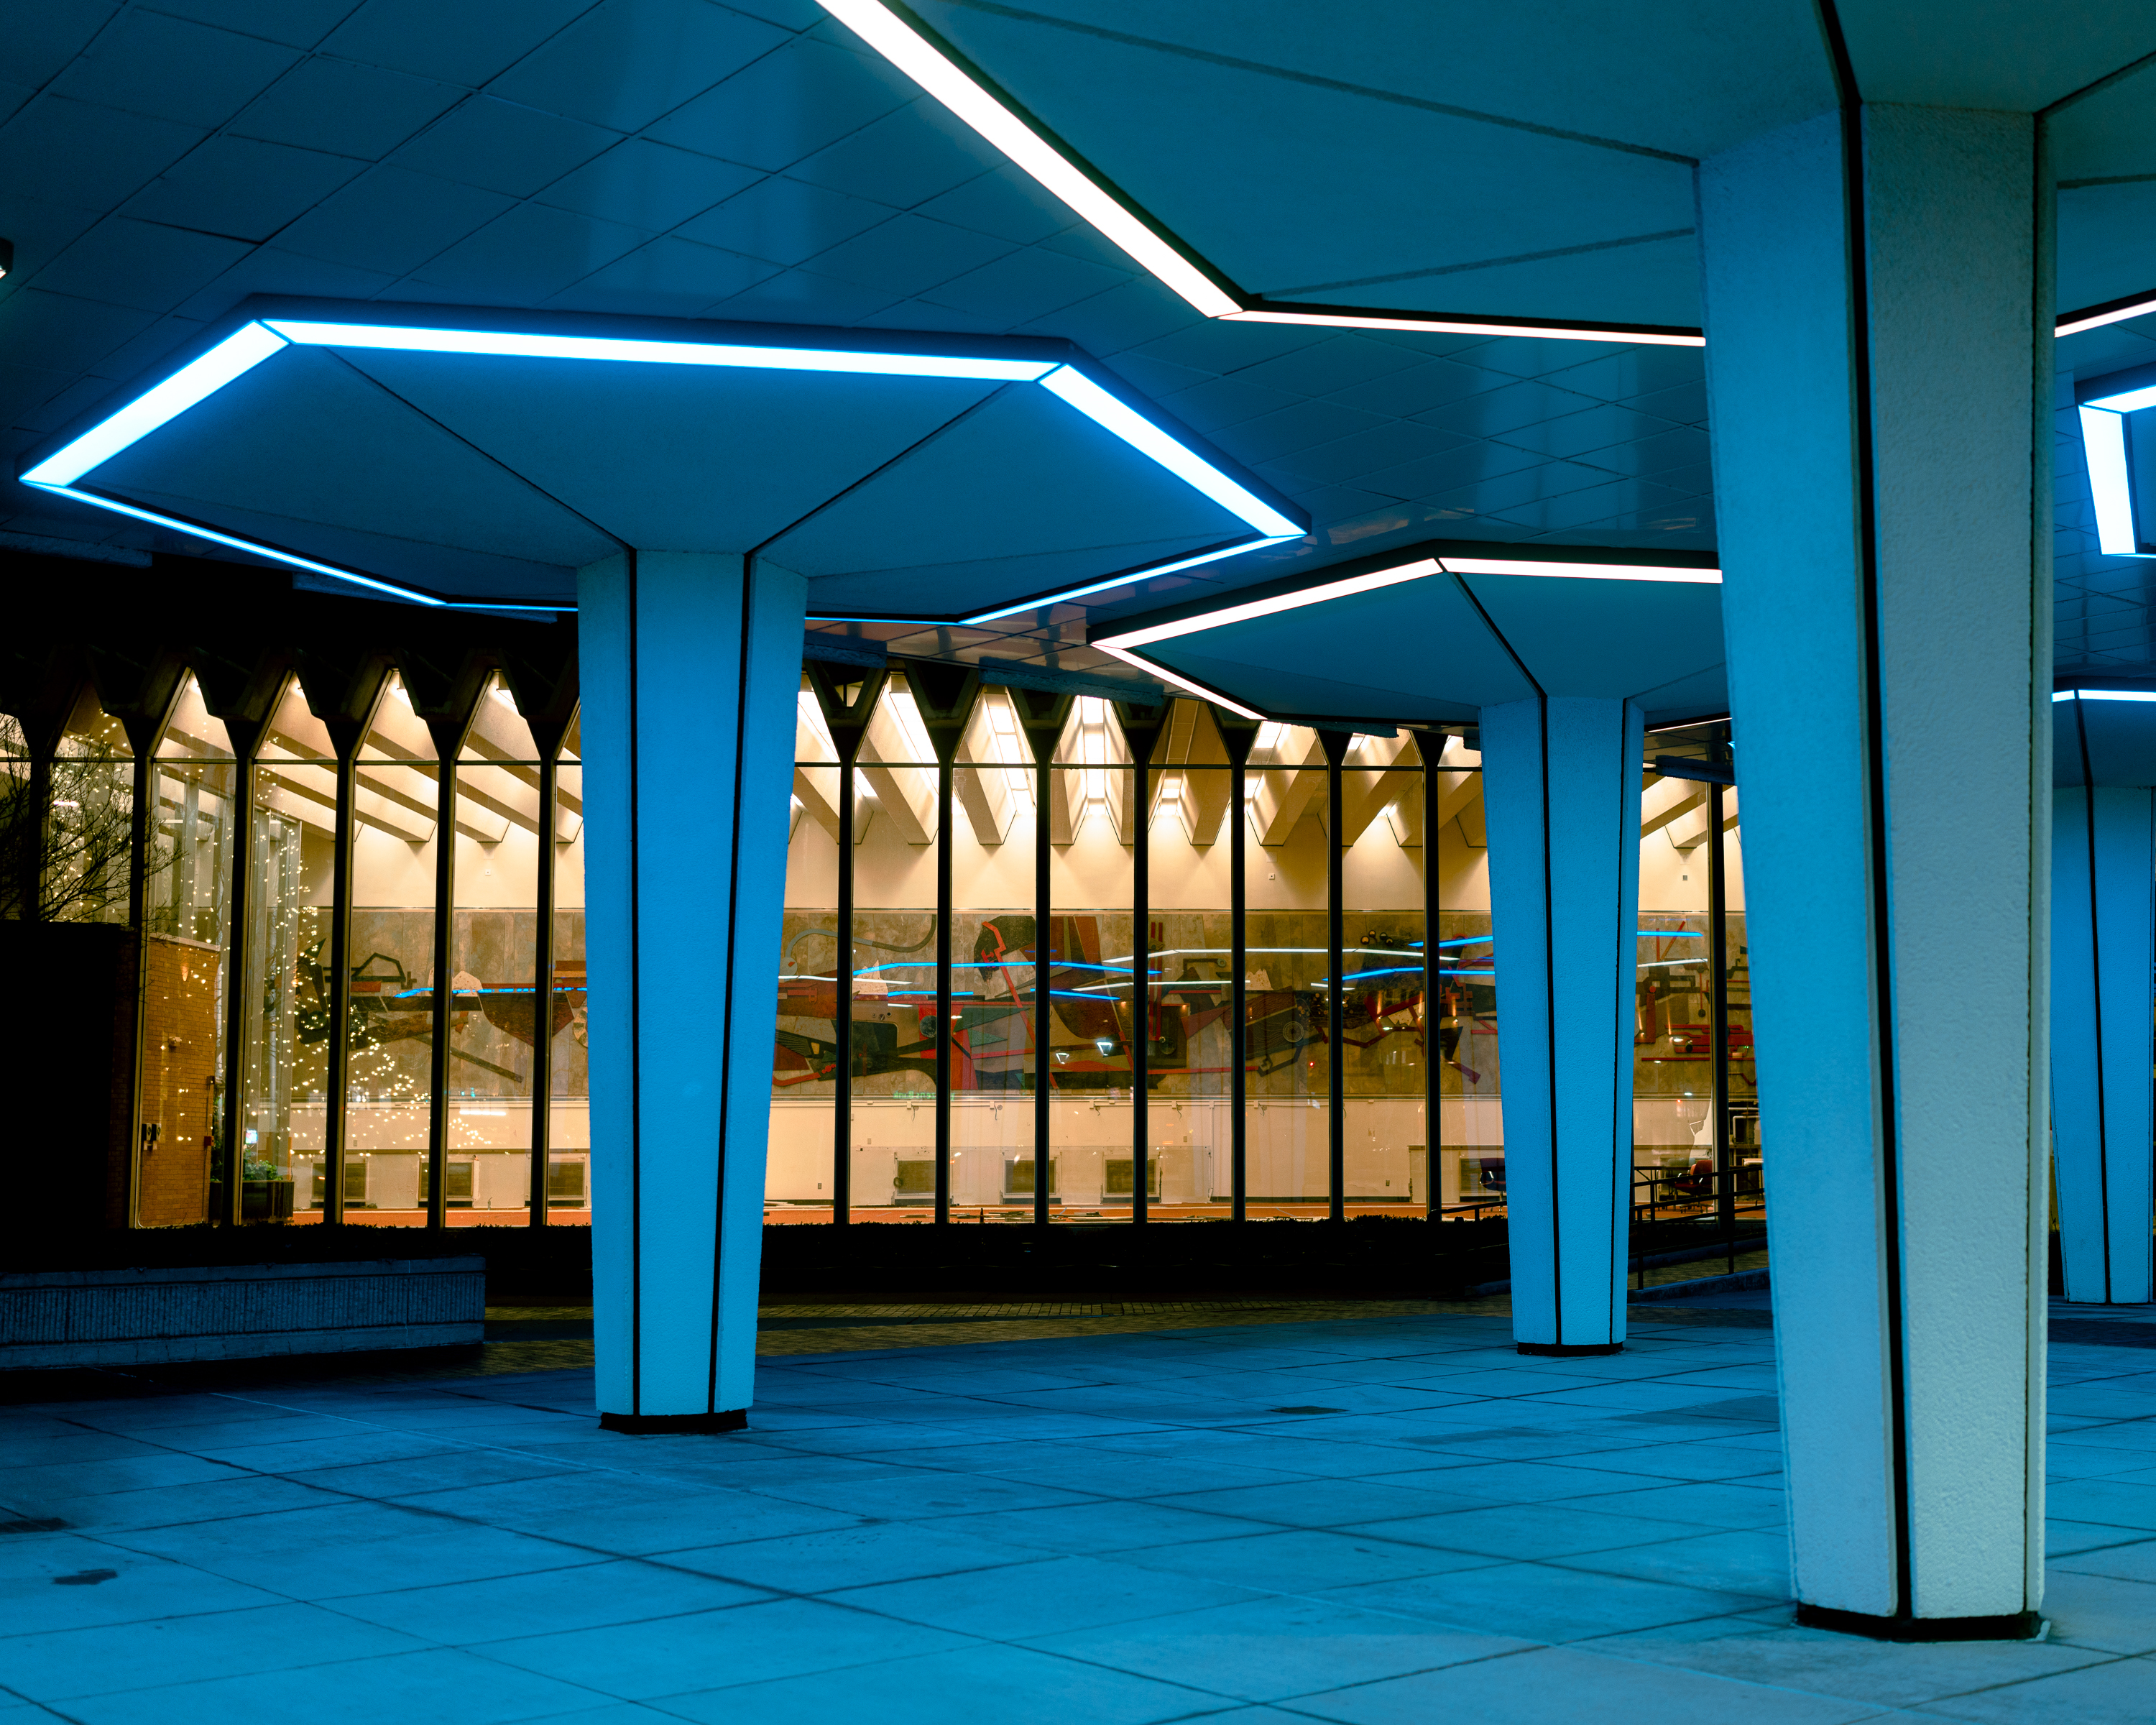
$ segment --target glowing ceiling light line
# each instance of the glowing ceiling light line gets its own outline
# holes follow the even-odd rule
[[[2156,405],[2156,385],[2123,391],[2106,396],[2091,398],[2082,405],[2099,408],[2122,414],[2130,413]]]
[[[2156,293],[2142,296],[2127,304],[2107,310],[2079,314],[2071,313],[2063,315],[2056,326],[2055,336],[2062,337],[2143,316],[2156,311]]]
[[[1263,599],[1227,607],[1194,617],[1137,629],[1092,642],[1105,650],[1142,647],[1187,634],[1303,608],[1423,578],[1441,572],[1438,560],[1427,558]]]
[[[1165,682],[1190,695],[1256,722],[1265,722],[1265,716],[1230,699],[1219,691],[1188,680],[1169,669],[1121,647],[1103,641],[1091,644],[1152,678]]]
[[[1301,537],[1305,529],[1075,368],[1065,364],[1040,378],[1041,386],[1239,517],[1259,533],[1276,537]]]
[[[2099,550],[2107,556],[2139,556],[2134,516],[2132,481],[2127,459],[2123,413],[2087,403],[2079,408],[2086,465],[2098,529]]]
[[[877,0],[821,0],[824,8],[1132,259],[1138,265],[1204,316],[1219,318],[1240,310],[1236,300],[1014,114],[936,46]]]
[[[2147,702],[2156,701],[2156,691],[2136,691],[2082,689],[2056,693],[2053,697],[2055,701],[2062,699],[2076,699],[2085,701],[2097,701]]]
[[[435,608],[541,609],[559,608],[540,604],[526,604],[515,607],[458,606],[454,602],[281,551],[258,542],[217,531],[183,520],[65,485],[33,481],[25,476],[23,481],[47,492],[162,526],[198,538],[316,573],[377,590],[412,603]]]
[[[1599,341],[1617,344],[1657,345],[1704,347],[1705,336],[1685,331],[1645,331],[1507,323],[1499,320],[1425,317],[1406,314],[1396,317],[1323,311],[1291,311],[1267,308],[1240,311],[1225,316],[1234,321],[1318,326]]]
[[[736,343],[676,341],[279,319],[267,320],[267,327],[295,344],[506,357],[526,357],[1007,381],[1037,381],[1058,367],[1058,362],[896,353]]]
[[[1533,560],[1465,558],[1446,556],[1441,559],[1446,570],[1463,575],[1507,575],[1718,584],[1723,580],[1720,569],[1664,566],[1643,566]]]
[[[70,485],[85,474],[196,405],[284,347],[286,341],[251,321],[180,369],[134,398],[23,475],[23,482],[49,488]]]
[[[2070,690],[2053,692],[2051,699],[2054,703],[2071,701],[2076,698],[2076,691]]]
[[[1673,329],[1642,331],[1589,326],[1520,324],[1497,318],[1392,317],[1322,308],[1290,311],[1250,305],[1158,232],[946,49],[883,0],[819,0],[823,8],[1129,256],[1137,265],[1206,317],[1278,323],[1601,341],[1620,344],[1704,347],[1703,333]]]
[[[1087,584],[962,619],[965,625],[979,625],[1058,603],[1066,603],[1132,583],[1238,556],[1304,536],[1296,533],[1267,536],[1142,568]]]

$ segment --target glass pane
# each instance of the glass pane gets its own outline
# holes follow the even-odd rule
[[[836,972],[839,934],[836,919],[839,827],[835,766],[815,769],[828,779],[828,794],[811,787],[806,800],[798,789],[791,807],[785,899],[777,988],[778,1015],[773,1056],[773,1085],[765,1203],[767,1221],[827,1222],[832,1219],[836,1082]],[[814,700],[804,688],[803,699],[812,710]]]
[[[1232,1199],[1230,1093],[1234,1059],[1229,807],[1233,785],[1227,765],[1209,757],[1222,754],[1207,711],[1197,702],[1180,702],[1158,755],[1169,762],[1157,768],[1149,832],[1152,985],[1148,1003],[1149,1154],[1159,1163],[1161,1215],[1218,1219],[1229,1215]],[[1191,746],[1191,727],[1202,741]]]
[[[322,1154],[326,1111],[326,1052],[331,1017],[328,940],[333,878],[336,773],[329,739],[295,679],[274,709],[249,776],[251,807],[243,975],[240,1136],[243,1219],[273,1223],[316,1212],[315,1178]]]
[[[855,1217],[863,1219],[918,1219],[932,1211],[934,1192],[935,1012],[937,861],[934,841],[935,774],[927,773],[927,824],[920,819],[916,780],[875,766],[864,766],[855,783],[865,810],[854,831],[856,911],[852,935],[854,1051],[850,1189]],[[886,747],[909,748],[887,691],[871,721],[870,743],[875,743],[881,724]]]
[[[958,754],[954,777],[953,930],[952,1203],[982,1215],[998,1211],[1029,1216],[1034,1202],[1035,952],[1036,776],[1010,700],[1002,689],[984,690]]]
[[[1327,767],[1323,750],[1313,730],[1268,723],[1254,743],[1245,786],[1246,853],[1246,1178],[1250,1215],[1322,1217],[1329,1202],[1328,1069],[1327,992],[1329,984]]]
[[[85,687],[66,726],[51,769],[43,875],[43,916],[49,921],[124,923],[129,917],[133,815],[132,752],[122,726],[103,710],[92,688]]]
[[[359,752],[352,880],[346,1190],[346,1213],[353,1220],[418,1225],[426,1221],[423,1185],[429,1153],[439,774],[431,737],[393,674]]]
[[[1504,1189],[1503,1137],[1498,1085],[1497,1025],[1485,823],[1478,753],[1449,737],[1431,749],[1435,803],[1424,819],[1435,834],[1435,862],[1440,871],[1435,1041],[1440,1100],[1434,1183],[1445,1215],[1501,1214]]]
[[[222,1125],[234,803],[238,773],[222,722],[207,716],[195,679],[189,675],[157,753],[150,832],[155,867],[147,894],[135,1222],[139,1226],[189,1225],[208,1219],[209,1174]]]
[[[1424,1202],[1428,1177],[1426,1070],[1423,1050],[1424,938],[1423,779],[1413,742],[1403,738],[1357,738],[1342,768],[1343,1015],[1345,1198],[1352,1213],[1410,1214]]]
[[[28,742],[18,721],[13,716],[0,712],[0,920],[28,920],[35,917],[37,889],[41,870],[24,866],[33,849],[24,841],[26,824],[38,819],[32,803],[35,788]]]
[[[1137,1024],[1133,984],[1132,860],[1137,788],[1128,750],[1108,702],[1083,696],[1075,702],[1050,775],[1051,915],[1047,932],[1052,1009],[1048,1071],[1055,1095],[1050,1117],[1050,1180],[1059,1220],[1127,1220],[1132,1213],[1135,1169],[1131,1040]],[[1149,1199],[1161,1197],[1158,1163],[1148,1167]]]
[[[552,988],[547,1204],[550,1223],[590,1224],[590,1112],[588,1052],[588,1011],[586,990],[583,842],[578,720],[572,717],[557,771],[557,818],[555,827],[554,964]]]
[[[446,1207],[453,1219],[512,1224],[529,1216],[533,1097],[540,791],[537,749],[510,692],[498,674],[491,676],[460,754],[456,781],[454,904],[451,924],[452,994]]]

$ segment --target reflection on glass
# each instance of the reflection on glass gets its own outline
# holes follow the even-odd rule
[[[766,1185],[766,1219],[773,1221],[824,1222],[832,1219],[837,1025],[836,965],[839,937],[836,917],[839,832],[838,755],[805,678],[799,696],[794,792],[790,803],[788,860],[779,963]]]
[[[1343,860],[1343,1153],[1346,1201],[1350,1209],[1399,1210],[1424,1199],[1427,1182],[1426,1070],[1423,1050],[1424,916],[1423,779],[1414,742],[1401,738],[1357,737],[1342,768]]]
[[[346,1214],[354,1221],[424,1225],[431,1094],[433,971],[439,770],[431,736],[413,710],[399,679],[392,675],[358,753],[353,852],[345,1189]]]
[[[251,808],[241,1009],[240,1172],[244,1221],[281,1221],[314,1207],[313,1181],[322,1153],[326,1106],[326,1048],[331,1018],[328,939],[333,871],[336,788],[334,753],[327,732],[312,713],[296,680],[291,680],[273,711],[249,778]]]
[[[152,871],[146,896],[134,1223],[146,1227],[194,1224],[208,1219],[209,1181],[222,1124],[231,843],[238,773],[225,726],[208,712],[192,674],[184,679],[166,730],[157,744],[151,785],[151,851],[162,863]]]
[[[528,1216],[533,1122],[532,1066],[539,1016],[535,991],[540,799],[538,750],[509,690],[497,674],[490,676],[459,754],[455,788],[454,903],[450,931],[452,959],[446,1207],[478,1222],[516,1223]]]
[[[1317,734],[1308,728],[1267,723],[1255,741],[1245,778],[1246,889],[1246,1177],[1251,1214],[1307,1214],[1329,1200],[1329,1050],[1327,1045],[1328,947],[1327,768]]]
[[[588,1224],[591,1219],[590,1131],[585,953],[584,854],[579,721],[572,717],[557,768],[552,978],[551,985],[549,1134],[547,1201],[550,1222]]]
[[[50,768],[38,916],[44,921],[125,923],[129,919],[133,809],[133,752],[121,724],[103,710],[93,689],[85,686],[68,722]],[[150,860],[153,870],[159,859],[154,852]]]

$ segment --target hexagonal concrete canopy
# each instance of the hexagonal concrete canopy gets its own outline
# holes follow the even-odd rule
[[[1308,518],[1064,342],[298,300],[252,300],[211,331],[175,369],[108,403],[33,457],[23,481],[146,518],[183,525],[306,569],[460,603],[573,604],[575,570],[628,547],[750,555],[808,578],[811,614],[955,621],[997,607],[1302,534]]]
[[[1630,553],[1440,541],[1322,570],[1314,577],[1123,620],[1093,633],[1092,644],[1183,688],[1274,719],[1318,724],[1473,722],[1481,707],[1544,695],[1638,701],[1653,726],[1720,716],[1728,710],[1718,572],[1706,556],[1668,553],[1648,565]]]

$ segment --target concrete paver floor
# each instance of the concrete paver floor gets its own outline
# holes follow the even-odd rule
[[[751,1430],[726,1437],[621,1437],[596,1429],[588,1368],[484,1372],[478,1363],[404,1374],[61,1384],[0,1419],[0,1720],[376,1722],[877,1721],[879,1725],[985,1721],[1502,1722],[2141,1721],[2156,1720],[2156,1358],[2145,1327],[2053,1347],[2049,1639],[2037,1643],[1897,1647],[1794,1627],[1787,1577],[1771,1335],[1763,1300],[1728,1296],[1712,1310],[1635,1307],[1632,1344],[1609,1359],[1528,1359],[1512,1353],[1502,1305],[1335,1316],[1185,1313],[1182,1327],[763,1357]]]

